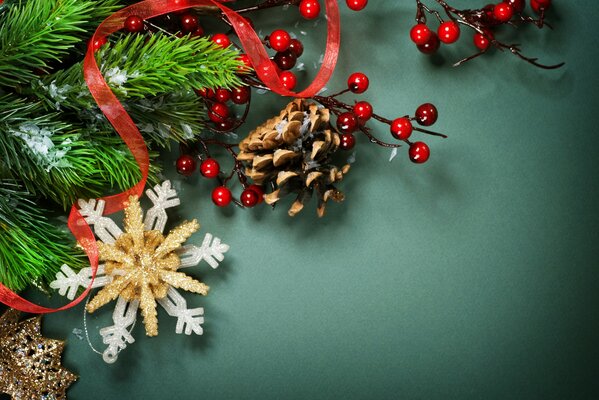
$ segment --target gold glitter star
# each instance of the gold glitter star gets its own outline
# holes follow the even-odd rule
[[[61,366],[61,356],[64,346],[64,342],[43,337],[40,332],[41,324],[41,315],[19,322],[20,312],[9,308],[0,318],[0,393],[6,393],[14,399],[47,399],[66,400],[66,390],[78,377]]]
[[[108,284],[88,303],[87,310],[91,313],[121,295],[127,302],[135,299],[140,301],[140,307],[147,336],[155,336],[159,333],[156,308],[156,300],[166,297],[169,286],[204,295],[208,293],[209,287],[185,274],[177,271],[180,265],[180,259],[175,251],[195,232],[199,229],[198,221],[185,222],[171,231],[165,238],[160,231],[153,230],[147,231],[144,228],[142,212],[137,196],[131,196],[125,211],[124,226],[125,232],[121,234],[114,244],[106,244],[100,241],[98,243],[100,261],[105,261],[105,273],[113,276],[113,280]]]

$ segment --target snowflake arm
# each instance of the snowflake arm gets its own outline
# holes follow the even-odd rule
[[[167,283],[172,287],[176,288],[180,288],[187,291],[196,293],[204,295],[208,295],[209,288],[208,286],[183,273],[165,270],[160,272],[160,277],[163,281]]]
[[[136,300],[129,302],[119,296],[113,314],[113,319],[114,325],[108,327],[102,328],[99,332],[103,339],[103,343],[108,345],[103,354],[103,360],[107,363],[112,363],[116,362],[119,353],[131,343],[135,341],[129,330],[135,323],[140,301]]]
[[[185,333],[187,335],[194,333],[197,335],[203,335],[203,329],[201,325],[204,321],[203,315],[204,311],[203,307],[191,309],[187,309],[187,303],[183,296],[175,289],[171,287],[168,291],[166,297],[158,300],[158,302],[170,316],[177,317],[176,330],[177,334]]]
[[[196,219],[182,224],[172,230],[165,239],[163,243],[156,249],[155,254],[155,258],[159,258],[164,256],[178,249],[193,233],[199,229],[199,224]]]
[[[171,184],[170,181],[166,181],[159,185],[154,186],[153,190],[151,189],[146,190],[146,194],[153,204],[153,207],[148,210],[146,214],[144,224],[146,230],[159,230],[160,232],[164,232],[164,228],[168,218],[165,209],[180,205],[180,201],[175,190],[171,188]]]
[[[184,268],[194,266],[203,260],[207,262],[215,270],[224,259],[224,254],[229,250],[229,246],[227,244],[221,243],[221,239],[209,233],[207,233],[204,238],[202,245],[198,248],[197,246],[191,245],[182,246],[179,255],[181,259],[181,263],[180,268]]]
[[[87,201],[79,198],[78,203],[80,208],[79,211],[89,225],[94,225],[94,232],[99,239],[105,243],[110,244],[114,243],[118,237],[122,234],[122,231],[112,219],[103,216],[105,201],[92,199]]]
[[[61,271],[57,272],[55,280],[50,283],[50,287],[58,291],[61,296],[66,296],[69,300],[73,300],[75,298],[78,288],[81,287],[87,288],[91,282],[92,274],[92,267],[83,268],[77,274],[66,264],[61,267]],[[112,281],[112,277],[105,275],[105,264],[100,264],[97,270],[96,277],[91,288],[96,288],[104,286]]]

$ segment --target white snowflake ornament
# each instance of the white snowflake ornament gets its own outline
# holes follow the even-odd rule
[[[98,247],[101,259],[106,262],[99,266],[92,288],[102,288],[86,307],[90,313],[112,300],[117,299],[113,314],[113,325],[99,330],[105,344],[109,347],[102,353],[104,361],[111,364],[117,360],[119,352],[135,341],[130,332],[136,321],[138,309],[143,314],[147,334],[152,337],[158,333],[158,323],[156,315],[156,302],[170,315],[177,318],[176,333],[202,335],[203,308],[188,309],[186,300],[176,288],[206,295],[209,287],[177,270],[197,265],[203,260],[213,268],[217,268],[229,246],[207,232],[200,248],[194,245],[180,246],[199,226],[195,220],[181,225],[174,229],[165,237],[163,233],[168,217],[165,210],[180,204],[176,191],[172,188],[169,180],[145,192],[154,205],[146,213],[142,222],[142,212],[136,197],[131,197],[125,212],[124,233],[111,218],[103,216],[104,200],[79,200],[80,213],[89,225],[93,225],[95,233],[99,240]],[[73,299],[80,287],[88,287],[91,281],[91,268],[85,268],[77,273],[64,264],[50,286],[69,299]]]

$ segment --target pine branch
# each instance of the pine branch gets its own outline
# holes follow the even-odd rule
[[[93,198],[105,195],[108,188],[115,190],[124,190],[136,183],[141,177],[139,169],[132,156],[119,137],[115,136],[111,130],[106,132],[89,132],[84,128],[60,122],[56,113],[30,119],[13,109],[11,117],[2,118],[10,107],[4,101],[9,97],[5,96],[0,99],[0,119],[5,120],[0,126],[0,154],[4,155],[0,161],[0,178],[21,179],[28,192],[46,197],[61,205],[66,209],[79,198]],[[155,181],[159,169],[152,163],[150,180]],[[16,101],[17,106],[23,102]]]
[[[52,281],[63,263],[67,263],[72,268],[78,270],[84,266],[85,262],[83,253],[75,247],[74,241],[68,232],[59,229],[49,223],[46,216],[49,212],[41,208],[32,201],[32,196],[14,181],[0,180],[0,282],[13,290],[20,291],[33,283],[45,285]]]
[[[63,61],[63,57],[71,51],[77,43],[87,36],[98,23],[117,9],[117,0],[22,0],[10,6],[1,16],[0,25],[0,86],[13,87],[27,83],[36,77],[35,70],[48,71],[52,61]]]
[[[181,38],[158,33],[150,35],[123,35],[114,43],[105,46],[98,52],[97,61],[108,85],[122,101],[157,96],[169,93],[202,88],[231,88],[243,85],[238,74],[243,65],[237,58],[238,54],[235,50],[221,48],[207,38],[186,36]],[[50,108],[55,109],[63,107],[69,109],[90,108],[95,104],[83,79],[82,63],[77,63],[71,67],[43,77],[33,83],[32,93],[42,98]]]
[[[101,51],[99,57],[107,82],[118,80],[119,74],[126,70],[128,78],[119,89],[128,97],[141,97],[154,96],[179,90],[188,90],[196,88],[231,88],[243,85],[238,74],[244,64],[238,60],[238,52],[232,48],[223,49],[206,37],[197,37],[185,36],[181,38],[160,33],[156,33],[149,36],[137,35],[124,35],[107,49]]]
[[[152,144],[156,144],[162,147],[169,148],[172,140],[179,142],[193,141],[205,128],[201,121],[206,120],[206,108],[205,103],[199,100],[197,95],[192,91],[178,92],[125,103],[125,106],[142,133]]]

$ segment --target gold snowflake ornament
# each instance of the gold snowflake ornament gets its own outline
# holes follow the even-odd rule
[[[104,204],[102,200],[79,201],[80,212],[89,225],[93,225],[95,234],[99,238],[98,245],[100,263],[93,286],[102,288],[87,305],[87,311],[91,313],[115,299],[116,303],[113,315],[114,325],[99,330],[104,342],[108,346],[103,355],[105,361],[111,363],[116,361],[119,352],[135,341],[130,332],[140,308],[147,336],[156,336],[158,332],[157,305],[161,305],[169,315],[177,317],[176,333],[202,335],[203,308],[188,309],[186,301],[177,288],[206,296],[210,287],[179,271],[184,268],[194,266],[203,260],[213,268],[217,267],[230,247],[207,232],[201,247],[183,243],[200,228],[196,220],[182,223],[167,234],[163,234],[167,220],[166,209],[180,204],[169,181],[145,191],[153,205],[144,216],[138,199],[134,196],[130,197],[125,209],[124,232],[111,219],[103,216]],[[76,273],[67,266],[63,266],[50,286],[69,298],[74,298],[80,286],[87,287],[91,280],[91,268],[85,268]]]
[[[61,356],[64,346],[62,341],[45,338],[41,334],[41,316],[32,318],[19,322],[20,313],[13,309],[8,309],[0,318],[0,393],[6,393],[14,399],[66,400],[66,390],[78,377],[61,366]]]
[[[156,299],[164,299],[170,286],[205,295],[208,293],[209,287],[202,283],[177,270],[181,264],[179,255],[175,251],[194,233],[199,229],[198,221],[185,222],[174,229],[165,237],[157,230],[145,230],[141,208],[137,196],[131,196],[125,210],[124,231],[113,244],[98,243],[100,261],[105,261],[105,273],[115,276],[113,280],[102,289],[87,305],[88,312],[92,313],[100,307],[120,296],[128,301],[139,300],[140,307],[147,336],[155,336],[159,333],[156,307]]]

